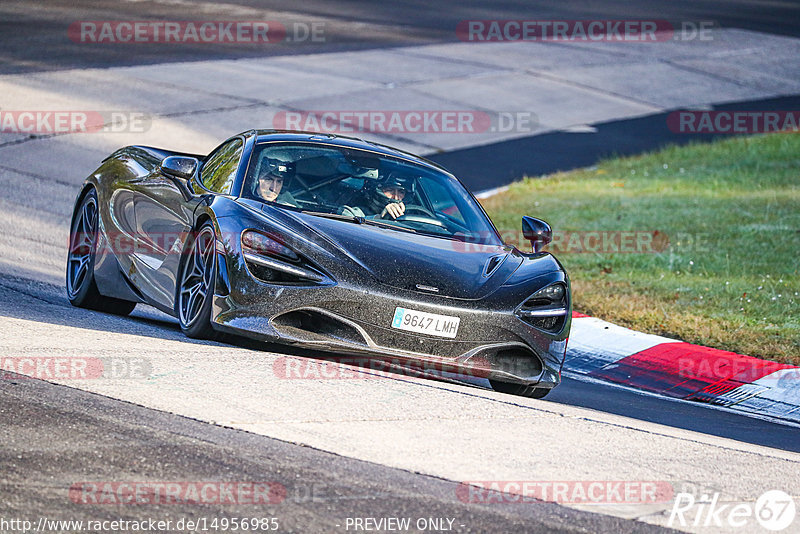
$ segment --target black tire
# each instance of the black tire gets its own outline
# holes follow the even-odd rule
[[[548,388],[539,388],[529,385],[493,380],[490,379],[490,384],[495,391],[503,393],[537,399],[544,398],[552,390]]]
[[[198,339],[220,339],[220,334],[211,327],[211,315],[217,267],[216,260],[216,236],[212,224],[207,222],[193,233],[187,243],[179,271],[175,302],[175,310],[182,330],[187,337]]]
[[[99,214],[97,194],[93,187],[83,197],[73,216],[70,228],[70,235],[66,271],[66,290],[69,301],[74,306],[121,315],[128,315],[136,306],[135,302],[104,296],[99,293],[94,276],[94,270],[99,221]]]

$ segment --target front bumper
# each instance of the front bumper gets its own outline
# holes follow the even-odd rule
[[[456,377],[475,384],[488,385],[489,380],[515,382],[550,389],[559,383],[570,325],[569,313],[559,333],[547,332],[534,328],[515,315],[513,306],[499,306],[496,301],[470,301],[425,294],[383,286],[378,283],[365,284],[366,288],[342,283],[323,285],[272,285],[255,280],[243,265],[220,255],[220,264],[224,266],[227,287],[215,296],[212,320],[215,328],[255,339],[289,344],[312,350],[379,359],[396,366]],[[397,307],[460,318],[457,338],[450,339],[390,328]],[[567,280],[563,272],[552,272],[542,276],[542,285]]]

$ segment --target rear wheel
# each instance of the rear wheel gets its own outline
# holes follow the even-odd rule
[[[92,188],[84,196],[79,207],[74,214],[71,227],[66,273],[66,288],[69,301],[74,306],[123,315],[129,314],[136,306],[135,302],[104,296],[99,293],[94,276],[94,269],[99,222],[98,200],[96,191]]]
[[[216,239],[213,227],[210,223],[205,223],[194,235],[186,249],[179,275],[176,299],[176,310],[182,331],[189,337],[200,339],[217,339],[218,335],[211,326],[211,317],[216,271]]]
[[[490,380],[490,384],[494,390],[503,393],[531,398],[540,399],[545,397],[552,390],[548,388],[539,388],[529,385],[507,382],[494,380]]]

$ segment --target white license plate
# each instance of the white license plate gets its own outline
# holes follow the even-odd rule
[[[391,326],[398,329],[442,337],[452,338],[456,337],[460,321],[458,317],[447,316],[397,307],[394,316]]]

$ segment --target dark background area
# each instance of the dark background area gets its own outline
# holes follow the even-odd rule
[[[610,20],[629,19],[666,20],[678,25],[683,21],[713,21],[716,25],[790,36],[800,36],[800,1],[719,0],[581,0],[566,2],[562,0],[534,1],[509,0],[479,1],[444,0],[434,3],[417,0],[402,0],[383,3],[364,0],[312,0],[299,3],[286,0],[259,1],[255,0],[220,1],[158,0],[130,1],[108,0],[4,0],[0,4],[0,73],[24,72],[85,67],[103,67],[212,59],[325,52],[456,41],[455,26],[462,20],[481,19]],[[83,20],[102,21],[124,20],[131,21],[157,20],[188,21],[270,20],[285,23],[325,22],[325,42],[296,42],[255,45],[194,44],[152,44],[132,46],[128,44],[87,45],[70,41],[66,35],[70,23]]]

